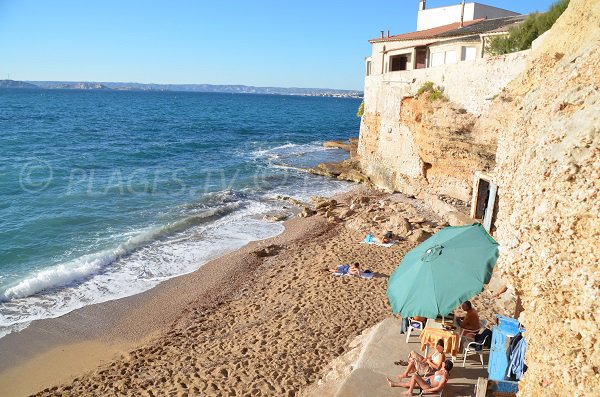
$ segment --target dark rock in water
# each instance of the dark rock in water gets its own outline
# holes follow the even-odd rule
[[[263,220],[274,222],[277,222],[286,220],[290,215],[289,213],[281,212],[278,212],[274,213],[269,213],[264,215]]]

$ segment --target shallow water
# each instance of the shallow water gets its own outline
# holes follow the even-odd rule
[[[351,185],[301,172],[295,167],[310,167],[320,162],[342,160],[347,154],[339,150],[322,148],[322,141],[358,136],[359,120],[355,115],[360,100],[307,97],[156,92],[53,91],[4,90],[0,92],[0,292],[0,335],[21,328],[34,319],[55,317],[86,305],[132,295],[151,288],[166,279],[195,270],[210,259],[238,248],[251,241],[276,235],[283,230],[282,224],[262,221],[262,214],[283,208],[283,203],[271,199],[278,194],[291,195],[300,199],[347,190]]]

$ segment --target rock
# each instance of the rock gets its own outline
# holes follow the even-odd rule
[[[268,257],[276,255],[281,249],[283,247],[276,245],[270,245],[262,249],[255,251],[253,251],[253,254],[258,257]]]
[[[424,217],[420,216],[416,216],[409,219],[409,222],[413,224],[420,224],[426,222],[426,220]]]
[[[313,198],[314,207],[316,211],[322,210],[326,210],[335,208],[337,205],[337,201],[333,199],[321,198]]]
[[[358,170],[352,169],[351,169],[341,173],[337,176],[337,179],[341,180],[345,180],[358,183],[365,183],[369,181],[369,178],[363,174]]]
[[[431,236],[431,234],[421,229],[417,229],[412,232],[408,238],[409,241],[413,242],[417,242],[419,243],[424,241]]]
[[[272,222],[277,222],[286,220],[289,216],[289,214],[287,213],[279,212],[281,213],[276,213],[268,214],[264,215],[263,220],[269,221]]]
[[[389,223],[393,229],[397,232],[398,235],[405,236],[412,230],[412,226],[407,219],[400,215],[392,215],[389,220]]]
[[[450,226],[459,226],[468,225],[474,223],[474,220],[468,216],[460,212],[456,211],[451,211],[446,213],[443,217],[445,221],[447,221]]]
[[[352,143],[351,142],[335,141],[327,141],[323,143],[324,148],[325,147],[332,148],[336,148],[350,152]]]
[[[316,214],[316,212],[308,207],[304,206],[302,210],[298,215],[298,217],[300,217],[304,218],[312,216]]]
[[[388,219],[387,215],[383,214],[378,214],[373,217],[373,219],[374,221],[379,222],[387,221]]]
[[[349,208],[340,213],[340,218],[343,219],[343,220],[348,218],[355,214],[355,212],[353,209]]]

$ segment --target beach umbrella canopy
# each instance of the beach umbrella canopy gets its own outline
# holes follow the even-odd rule
[[[483,286],[489,282],[498,257],[498,244],[478,222],[470,226],[446,227],[438,232],[406,254],[399,266],[391,275],[388,284],[387,295],[394,313],[400,313],[402,317],[419,316],[430,318],[445,316],[457,307],[483,290]]]

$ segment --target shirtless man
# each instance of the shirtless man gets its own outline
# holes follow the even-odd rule
[[[457,317],[456,324],[462,329],[466,331],[462,333],[465,336],[472,336],[479,330],[480,326],[480,320],[477,312],[472,306],[471,301],[466,301],[460,306],[466,313],[464,317]],[[472,332],[466,332],[468,331],[474,331]]]

